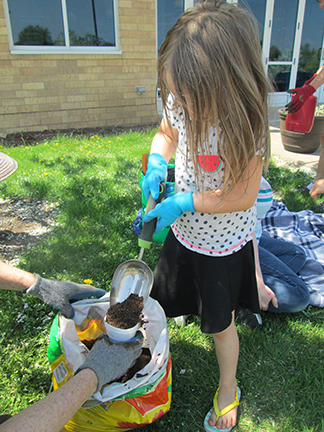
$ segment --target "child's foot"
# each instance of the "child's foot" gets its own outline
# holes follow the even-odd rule
[[[221,388],[217,390],[214,400],[214,409],[212,409],[210,416],[208,420],[208,426],[216,429],[209,429],[211,430],[230,430],[236,425],[237,419],[237,408],[239,404],[240,392],[238,388],[232,389]],[[208,428],[205,427],[205,430],[208,430]]]

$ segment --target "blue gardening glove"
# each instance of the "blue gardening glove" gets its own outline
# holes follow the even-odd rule
[[[141,210],[140,208],[133,224],[133,228],[134,232],[137,236],[140,236],[142,229],[142,224],[143,214],[142,207]],[[174,188],[172,184],[170,183],[166,183],[166,187],[165,198],[166,198],[174,194]]]
[[[154,200],[157,200],[159,196],[160,188],[159,186],[161,181],[166,181],[167,175],[167,163],[163,156],[157,153],[152,153],[148,159],[148,164],[147,171],[144,177],[142,185],[142,189],[147,200],[148,200],[150,193]]]
[[[174,221],[180,217],[186,212],[195,212],[195,209],[194,209],[192,192],[184,193],[179,192],[165,199],[160,203],[156,205],[156,207],[144,216],[144,222],[150,222],[152,219],[157,218],[155,233],[157,233],[167,226],[171,225]]]
[[[33,285],[25,291],[28,294],[38,297],[45,303],[60,311],[66,318],[71,319],[74,315],[74,311],[69,302],[69,300],[78,300],[84,298],[93,296],[98,297],[105,295],[105,291],[88,285],[82,285],[66,281],[50,280],[41,278],[38,274],[35,273],[36,279]]]
[[[94,344],[86,360],[75,373],[76,374],[82,370],[88,368],[93,370],[97,376],[98,380],[98,383],[96,391],[100,390],[102,386],[123,376],[135,363],[137,359],[142,353],[143,336],[139,331],[135,338],[127,342],[121,343],[113,343],[106,334],[100,336],[98,340]]]

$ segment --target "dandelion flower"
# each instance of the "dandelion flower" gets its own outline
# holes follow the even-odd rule
[[[44,176],[47,176],[49,174],[46,172],[44,172]]]
[[[85,279],[83,282],[86,284],[91,285],[89,284],[93,284],[93,281],[90,279]]]

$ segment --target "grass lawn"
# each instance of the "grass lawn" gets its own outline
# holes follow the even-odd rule
[[[51,238],[28,249],[20,258],[19,267],[46,277],[82,282],[90,278],[94,285],[108,291],[113,274],[118,265],[127,259],[138,258],[139,249],[133,229],[133,223],[141,203],[141,191],[139,185],[142,153],[149,151],[154,131],[131,132],[113,136],[73,137],[59,136],[47,142],[17,147],[1,146],[0,150],[15,158],[19,164],[17,172],[0,184],[0,195],[3,199],[8,197],[31,198],[55,203],[58,210],[57,219]],[[237,377],[242,393],[237,431],[252,432],[256,431],[307,432],[324,430],[324,420],[322,404],[324,397],[324,310],[310,306],[302,313],[278,315],[262,312],[264,326],[259,330],[251,330],[239,325],[240,355]],[[16,413],[45,396],[50,389],[51,375],[46,354],[50,327],[56,312],[36,299],[19,293],[2,291],[0,311],[0,413]],[[168,324],[173,365],[173,391],[171,411],[153,424],[140,430],[158,432],[203,432],[203,420],[212,403],[219,375],[212,337],[201,333],[199,317],[190,317],[187,326],[178,328],[171,319]],[[310,197],[290,192],[290,188],[298,188],[311,180],[310,173],[286,168],[272,162],[266,175],[278,197],[293,211],[310,209],[314,203]],[[143,259],[154,270],[161,245],[154,244],[150,250],[145,252]]]

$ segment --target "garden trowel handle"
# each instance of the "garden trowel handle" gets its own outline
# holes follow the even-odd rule
[[[156,218],[148,222],[144,222],[141,233],[138,240],[138,243],[141,248],[150,248],[151,244],[153,240],[153,234],[155,230],[157,220]],[[154,209],[157,204],[161,202],[164,198],[166,193],[166,187],[165,182],[160,182],[160,191],[158,199],[154,200],[150,194],[146,208],[145,214]]]

